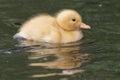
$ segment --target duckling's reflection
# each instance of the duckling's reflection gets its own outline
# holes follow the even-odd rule
[[[61,72],[63,73],[52,73],[44,74],[34,75],[31,77],[44,77],[48,76],[61,75],[71,75],[77,73],[82,72],[85,70],[74,69],[72,68],[77,68],[81,66],[82,63],[88,61],[89,59],[88,53],[81,53],[80,50],[80,46],[77,46],[81,44],[79,42],[66,44],[54,44],[44,43],[40,43],[29,41],[25,41],[21,43],[23,44],[21,45],[27,46],[31,46],[31,47],[28,51],[28,52],[32,52],[32,54],[28,57],[29,59],[35,61],[33,60],[38,60],[40,61],[38,62],[34,62],[29,64],[29,66],[40,66],[45,68],[54,69],[65,69]],[[56,58],[53,60],[49,60],[50,55],[51,56],[53,56]],[[42,63],[40,60],[43,60]]]

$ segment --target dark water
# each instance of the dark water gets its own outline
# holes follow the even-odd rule
[[[120,10],[120,1],[118,0],[64,0],[0,0],[0,80],[120,80]],[[75,43],[65,44],[61,44],[62,47],[58,47],[58,46],[54,44],[43,43],[27,42],[23,42],[20,46],[17,41],[12,39],[12,36],[16,33],[22,22],[23,22],[33,15],[40,13],[47,13],[52,14],[58,11],[58,10],[65,9],[65,8],[74,9],[78,11],[82,16],[83,17],[83,21],[90,25],[91,25],[92,29],[87,31],[83,31],[83,32],[85,36],[83,40]]]

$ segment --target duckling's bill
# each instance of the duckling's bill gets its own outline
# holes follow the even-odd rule
[[[80,29],[90,29],[92,28],[88,25],[82,22],[80,25]]]

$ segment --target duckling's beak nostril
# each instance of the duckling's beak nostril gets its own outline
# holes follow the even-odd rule
[[[80,26],[81,29],[91,29],[91,27],[90,26],[85,24],[86,23],[81,23]]]

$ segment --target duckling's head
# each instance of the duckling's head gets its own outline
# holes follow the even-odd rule
[[[56,18],[57,22],[60,26],[61,28],[67,31],[72,31],[77,30],[81,27],[79,26],[82,26],[82,21],[81,17],[78,12],[77,12],[74,10],[66,9],[68,10],[63,10],[58,13]],[[89,25],[88,27],[90,28]]]

